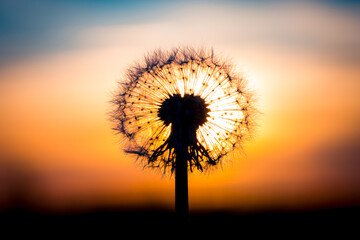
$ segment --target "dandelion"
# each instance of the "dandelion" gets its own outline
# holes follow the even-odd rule
[[[115,124],[115,130],[125,136],[127,140],[125,151],[129,153],[136,154],[146,167],[158,168],[165,172],[175,173],[175,210],[186,215],[188,210],[187,172],[197,170],[202,172],[220,164],[226,154],[236,149],[241,149],[242,144],[250,137],[254,124],[254,118],[255,112],[253,96],[246,88],[246,83],[241,74],[237,74],[227,61],[217,58],[212,51],[196,50],[189,48],[177,48],[167,52],[159,50],[146,56],[143,63],[139,63],[128,69],[126,79],[120,83],[120,89],[116,94],[113,101],[116,107],[112,114]]]

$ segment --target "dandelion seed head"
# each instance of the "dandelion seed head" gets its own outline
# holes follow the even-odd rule
[[[177,48],[167,52],[159,50],[145,56],[143,64],[136,64],[128,70],[126,78],[122,81],[113,101],[115,109],[112,113],[116,131],[123,134],[127,140],[125,151],[129,153],[137,154],[145,166],[160,168],[165,172],[169,170],[173,172],[175,168],[177,147],[184,148],[190,172],[196,169],[203,171],[213,166],[218,165],[226,154],[238,148],[250,137],[254,125],[255,109],[253,96],[246,86],[246,82],[240,74],[235,73],[231,64],[224,60],[217,59],[212,51],[196,50],[189,48]]]

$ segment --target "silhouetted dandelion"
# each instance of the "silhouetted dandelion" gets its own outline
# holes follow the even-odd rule
[[[196,50],[189,48],[177,48],[167,52],[159,50],[146,56],[144,62],[128,69],[127,76],[120,84],[120,89],[113,101],[116,107],[112,115],[116,125],[114,130],[126,136],[127,142],[125,151],[137,155],[147,167],[159,168],[166,172],[175,172],[176,212],[182,212],[186,215],[188,210],[187,181],[187,172],[195,170],[203,171],[219,164],[226,154],[237,148],[241,148],[243,142],[249,138],[254,122],[255,109],[252,94],[246,89],[246,83],[241,74],[236,73],[231,64],[224,60],[217,58],[212,51]]]

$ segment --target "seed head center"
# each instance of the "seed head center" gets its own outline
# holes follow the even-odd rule
[[[207,121],[208,114],[209,110],[204,100],[199,96],[186,94],[182,97],[180,94],[176,94],[171,96],[162,102],[161,106],[158,112],[158,116],[159,116],[166,126],[170,124],[176,125],[186,129],[187,128],[196,130]]]

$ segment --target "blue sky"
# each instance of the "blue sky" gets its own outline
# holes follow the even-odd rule
[[[281,1],[246,1],[167,1],[163,0],[149,1],[144,0],[136,1],[88,1],[82,0],[78,1],[68,0],[63,1],[27,0],[8,1],[0,0],[0,62],[10,60],[14,57],[19,57],[34,54],[85,47],[80,44],[75,44],[69,36],[71,33],[75,33],[80,29],[92,26],[98,26],[145,23],[149,21],[154,21],[172,12],[176,12],[177,8],[186,5],[190,6],[195,3],[205,4],[220,3],[223,5],[243,3],[257,5],[268,5],[281,3]],[[359,13],[359,1],[319,1],[320,4],[327,5],[334,8],[341,8],[353,13]]]
[[[39,52],[59,50],[74,47],[66,33],[90,26],[115,25],[134,23],[134,24],[156,18],[160,14],[174,3],[163,1],[108,1],[104,2],[100,1],[36,1],[32,0],[28,1],[18,1],[0,1],[0,54],[2,59],[8,57]]]

